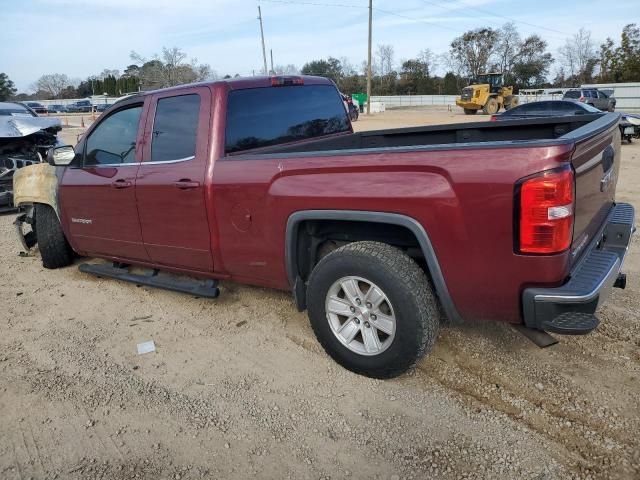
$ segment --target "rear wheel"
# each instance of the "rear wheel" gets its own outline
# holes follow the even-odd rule
[[[477,111],[476,109],[466,109],[465,107],[464,112],[467,115],[474,115],[478,112]]]
[[[494,97],[490,97],[487,101],[483,108],[483,112],[486,114],[492,115],[498,112],[499,105],[497,101]]]
[[[42,204],[36,204],[35,208],[37,223],[36,235],[42,259],[43,267],[51,269],[60,268],[71,264],[73,260],[73,252],[63,233],[59,220],[53,208],[48,205]]]
[[[411,258],[396,248],[383,243],[366,241],[348,244],[326,255],[313,270],[308,283],[307,302],[311,324],[319,341],[327,353],[342,366],[354,372],[376,378],[388,378],[400,375],[416,363],[433,346],[439,325],[439,311],[437,301],[424,272]]]

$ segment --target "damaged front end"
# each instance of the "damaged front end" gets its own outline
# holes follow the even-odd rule
[[[14,211],[13,178],[15,173],[25,167],[46,162],[47,149],[62,144],[56,135],[62,128],[60,120],[56,118],[26,117],[22,116],[0,115],[0,211]]]

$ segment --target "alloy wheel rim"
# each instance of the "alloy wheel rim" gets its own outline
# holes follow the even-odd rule
[[[325,311],[331,330],[336,337],[346,348],[355,353],[366,356],[372,356],[382,354],[392,344],[396,330],[396,316],[392,305],[387,296],[381,288],[369,280],[356,276],[347,276],[339,279],[332,284],[327,293],[325,303]]]

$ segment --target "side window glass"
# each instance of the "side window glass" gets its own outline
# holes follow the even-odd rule
[[[195,157],[199,113],[200,109],[200,97],[197,93],[179,96],[162,98],[158,100],[153,127],[151,151],[151,161],[160,162],[187,159]]]
[[[143,105],[139,105],[113,113],[99,124],[87,139],[84,161],[84,166],[130,163],[135,162],[135,149],[140,117]]]

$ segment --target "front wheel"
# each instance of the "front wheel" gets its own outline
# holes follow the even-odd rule
[[[36,204],[35,208],[37,227],[36,231],[37,241],[42,259],[43,267],[50,269],[60,268],[71,264],[74,256],[73,251],[65,237],[59,220],[53,208],[48,205],[42,204]]]
[[[425,274],[411,258],[400,250],[384,243],[366,241],[348,244],[326,255],[313,270],[308,283],[307,296],[308,312],[312,327],[319,341],[327,353],[342,366],[356,373],[376,378],[390,378],[401,374],[411,367],[431,349],[436,337],[439,324],[439,311],[437,301]]]
[[[467,115],[474,115],[478,112],[477,111],[476,109],[466,109],[465,107],[464,112]]]

